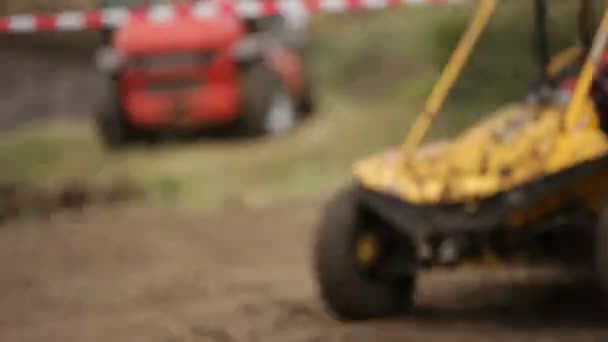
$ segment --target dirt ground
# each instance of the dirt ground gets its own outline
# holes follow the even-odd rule
[[[261,211],[237,209],[221,214],[194,214],[165,209],[159,210],[125,207],[88,209],[81,213],[63,213],[47,221],[29,221],[12,224],[0,229],[0,341],[160,341],[164,342],[193,341],[477,341],[603,341],[608,335],[603,326],[604,315],[594,309],[594,296],[586,290],[550,282],[524,280],[521,272],[500,272],[493,275],[470,271],[424,275],[421,280],[417,308],[412,317],[392,321],[357,324],[339,324],[326,314],[317,296],[309,265],[312,235],[320,204],[316,203],[295,203]]]

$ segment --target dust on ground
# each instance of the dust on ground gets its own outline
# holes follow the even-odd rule
[[[312,238],[320,204],[315,201],[289,204],[257,211],[241,208],[226,211],[222,214],[187,213],[174,209],[143,209],[138,207],[90,208],[80,213],[62,213],[47,221],[25,221],[0,229],[0,341],[271,341],[601,341],[604,332],[603,315],[593,309],[594,297],[590,292],[551,282],[531,285],[517,272],[482,273],[470,271],[424,275],[419,285],[418,307],[412,317],[391,321],[356,324],[338,323],[326,314],[317,296],[309,263]]]

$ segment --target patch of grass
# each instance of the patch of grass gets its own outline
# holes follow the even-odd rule
[[[153,202],[169,205],[179,204],[196,207],[219,208],[226,202],[241,202],[246,205],[261,205],[282,200],[312,196],[327,192],[348,181],[351,162],[358,157],[381,148],[385,145],[390,135],[397,142],[403,131],[394,130],[390,133],[380,127],[378,132],[368,132],[369,122],[375,119],[391,122],[400,121],[401,128],[408,120],[407,116],[400,118],[390,111],[366,113],[345,104],[331,103],[325,106],[326,110],[303,126],[291,136],[273,139],[230,141],[211,140],[190,144],[174,143],[151,149],[139,146],[117,154],[106,153],[98,144],[97,138],[86,122],[59,122],[37,123],[18,133],[4,137],[0,142],[0,157],[7,162],[0,175],[3,180],[19,180],[27,183],[64,184],[76,179],[99,185],[129,178],[145,191]]]
[[[0,158],[3,162],[0,171],[0,180],[6,181],[10,180],[24,182],[52,182],[55,176],[70,177],[81,175],[81,166],[89,164],[100,164],[100,152],[96,147],[95,143],[86,139],[90,134],[86,126],[75,129],[72,124],[58,122],[50,126],[43,123],[39,123],[9,135],[0,138]]]

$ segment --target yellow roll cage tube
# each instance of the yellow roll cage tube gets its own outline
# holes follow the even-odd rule
[[[477,12],[467,31],[462,38],[448,63],[426,102],[422,111],[417,118],[402,148],[402,157],[407,158],[420,144],[425,137],[437,116],[443,107],[448,96],[451,90],[461,74],[471,55],[473,50],[489,23],[495,12],[496,6],[496,0],[481,0]]]

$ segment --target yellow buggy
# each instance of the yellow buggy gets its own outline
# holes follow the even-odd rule
[[[489,255],[502,261],[548,262],[591,269],[600,289],[608,295],[608,96],[608,53],[608,10],[599,22],[595,22],[596,4],[591,0],[578,0],[579,41],[574,47],[550,57],[547,33],[548,3],[544,0],[534,0],[536,39],[542,70],[542,79],[526,100],[506,105],[455,139],[421,145],[450,92],[500,4],[500,0],[478,0],[476,13],[409,134],[403,146],[357,162],[354,166],[354,185],[339,194],[328,206],[317,233],[314,260],[321,296],[333,314],[342,320],[361,320],[404,314],[413,304],[417,272],[426,267],[457,266],[465,262],[484,260]]]

